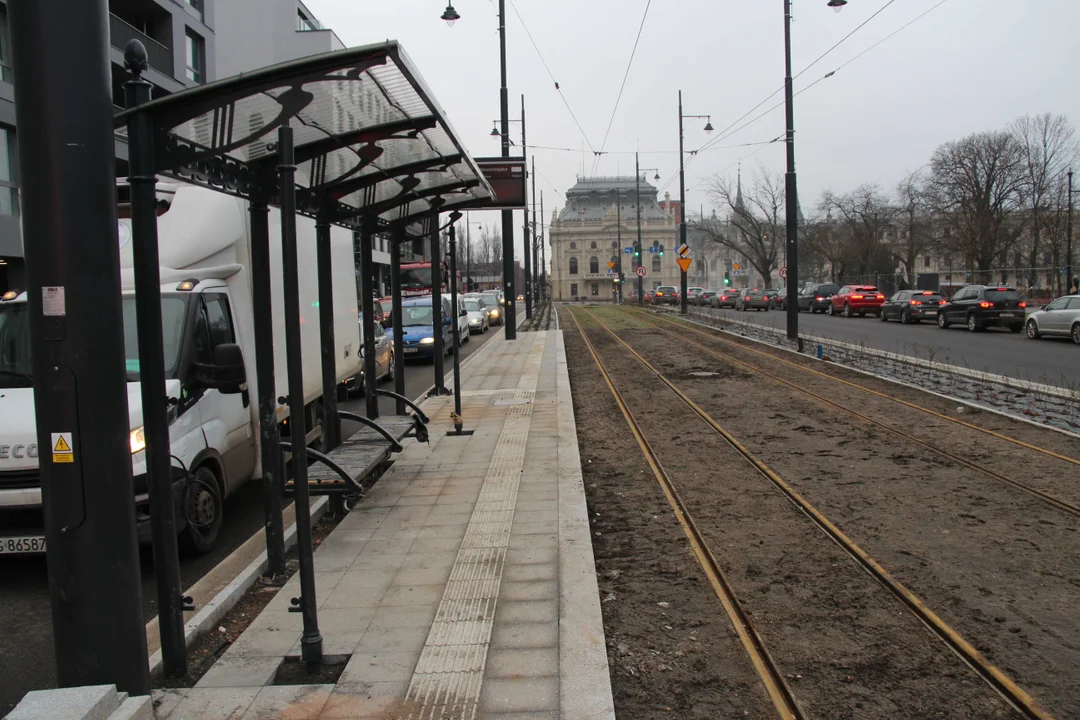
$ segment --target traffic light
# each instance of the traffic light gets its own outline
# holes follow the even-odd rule
[[[731,282],[730,278],[730,274],[729,272],[725,272],[724,279],[724,285],[726,286],[730,286]]]
[[[665,249],[663,244],[659,245],[658,252],[661,257],[665,254]]]
[[[634,246],[634,257],[636,258],[640,258],[641,254],[641,245],[637,243]]]

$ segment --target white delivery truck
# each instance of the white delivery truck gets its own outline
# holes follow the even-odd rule
[[[177,510],[181,547],[190,552],[207,552],[214,546],[223,519],[222,500],[242,484],[261,475],[250,259],[250,221],[246,201],[188,184],[158,184],[159,212],[158,222],[164,352],[170,411],[170,436],[174,467],[187,469],[177,473]],[[0,302],[0,554],[37,553],[45,551],[38,463],[43,450],[36,436],[30,354],[29,313],[25,292],[8,291]],[[140,389],[130,221],[121,218],[119,229],[130,441],[139,537],[144,544],[151,540]],[[296,216],[304,386],[308,443],[315,439],[322,391],[320,331],[314,220]],[[359,370],[360,347],[352,233],[336,226],[331,236],[334,300],[336,372],[338,384],[350,383]],[[280,212],[272,207],[269,216],[276,397],[287,395]],[[242,392],[228,393],[201,386],[195,371],[196,363],[213,363],[213,348],[223,344],[237,344],[242,352],[247,384]],[[279,423],[287,424],[288,407],[278,405],[275,410]]]

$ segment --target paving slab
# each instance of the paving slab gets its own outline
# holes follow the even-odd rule
[[[516,341],[493,341],[477,352],[462,373],[462,415],[473,436],[447,436],[452,397],[429,398],[421,406],[431,419],[429,445],[409,440],[391,468],[321,545],[315,555],[320,629],[326,653],[350,656],[337,684],[271,687],[274,671],[285,657],[299,656],[302,616],[287,612],[289,599],[300,592],[292,581],[232,646],[196,687],[182,694],[156,694],[158,718],[382,718],[440,720],[483,717],[487,720],[613,720],[614,713],[562,332],[522,333]]]

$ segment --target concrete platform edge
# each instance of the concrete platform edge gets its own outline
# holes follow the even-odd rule
[[[577,438],[563,331],[551,330],[556,335],[557,355],[559,505],[560,669],[560,719],[565,720],[614,720],[615,716],[605,638]]]
[[[204,634],[233,608],[267,568],[267,554],[264,549],[247,567],[185,623],[185,643],[189,646],[199,637]],[[312,501],[310,516],[313,523],[318,521],[326,512],[329,504],[329,497],[321,496]],[[155,678],[161,675],[163,660],[161,650],[157,649],[149,658],[150,677]],[[290,550],[296,543],[296,523],[294,522],[285,529],[284,542],[286,551]],[[235,554],[244,552],[246,542],[218,564],[228,564]],[[260,529],[252,537],[259,537],[264,532]]]

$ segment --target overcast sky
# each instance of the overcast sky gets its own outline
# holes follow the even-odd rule
[[[635,148],[642,150],[641,167],[658,168],[663,188],[678,199],[677,90],[683,89],[685,114],[710,114],[717,132],[706,137],[702,120],[686,120],[686,149],[697,149],[783,85],[783,0],[652,0],[607,143],[603,140],[648,0],[507,0],[508,82],[512,120],[520,117],[520,96],[525,94],[529,145],[577,149],[573,152],[536,149],[537,191],[543,193],[548,217],[579,174],[633,174]],[[939,144],[975,131],[1001,127],[1020,115],[1054,111],[1080,120],[1079,53],[1080,3],[1075,0],[946,0],[941,6],[795,99],[796,155],[801,203],[808,214],[824,190],[847,191],[866,181],[892,189],[906,172],[925,164]],[[488,135],[499,112],[499,52],[496,9],[490,0],[455,0],[461,18],[451,29],[440,19],[446,0],[305,0],[317,17],[349,46],[392,39],[402,42],[472,155],[498,155],[499,141]],[[687,166],[687,204],[692,214],[711,205],[703,181],[719,173],[733,176],[741,158],[744,178],[763,166],[769,173],[785,172],[784,143],[735,147],[731,145],[767,141],[784,134],[782,105],[694,158]],[[821,0],[794,0],[793,63],[796,74],[890,1],[853,0],[837,15]],[[796,93],[936,5],[940,0],[897,0],[794,82]],[[560,96],[525,32],[516,7],[562,91]],[[778,92],[735,128],[784,100]],[[487,211],[472,218],[497,223],[497,214]],[[608,152],[596,164],[588,145]],[[564,98],[580,122],[588,144],[563,102]],[[521,126],[512,124],[511,135],[518,141]]]

